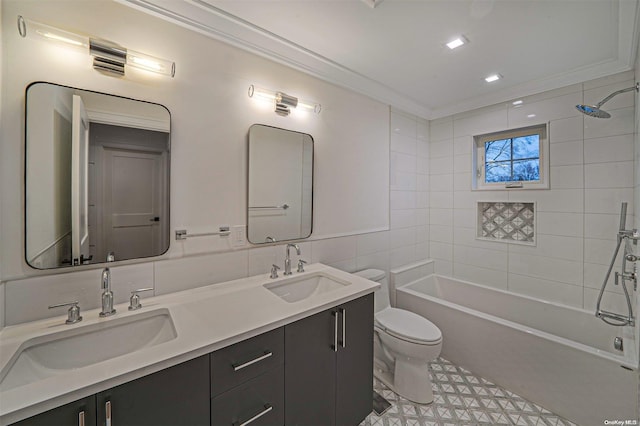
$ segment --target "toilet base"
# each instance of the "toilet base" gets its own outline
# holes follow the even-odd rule
[[[402,397],[412,402],[425,405],[433,402],[434,398],[429,375],[426,365],[419,365],[396,361],[394,373],[380,369],[374,367],[374,376],[393,391]]]

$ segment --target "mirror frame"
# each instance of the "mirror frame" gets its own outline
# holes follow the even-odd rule
[[[281,128],[274,126],[265,124],[255,123],[250,126],[247,135],[247,173],[246,212],[247,216],[246,220],[247,226],[246,234],[247,240],[250,244],[259,246],[267,244],[276,244],[286,242],[297,241],[307,239],[313,234],[314,216],[314,207],[315,167],[315,141],[312,135],[307,133]],[[250,191],[250,146],[251,142],[250,138],[251,130],[254,126],[260,126],[283,131],[300,134],[300,135],[307,136],[311,139],[311,187],[310,208],[311,212],[310,219],[309,234],[305,236],[301,236],[285,240],[281,240],[279,239],[275,241],[254,242],[250,240],[249,211],[250,205],[249,201]]]
[[[129,262],[142,259],[145,260],[156,258],[165,255],[171,247],[171,163],[172,139],[172,117],[170,109],[164,105],[154,102],[92,90],[80,88],[52,82],[38,80],[30,83],[25,87],[23,118],[24,116],[24,147],[22,151],[24,155],[24,173],[23,180],[24,190],[21,192],[24,194],[23,207],[24,232],[23,239],[23,256],[25,264],[33,269],[41,271],[82,268],[89,269],[96,267],[103,267],[106,265],[116,265],[122,262]],[[78,265],[69,264],[69,265],[64,264],[49,268],[38,268],[32,265],[28,262],[27,231],[27,222],[28,218],[27,205],[28,158],[27,154],[28,140],[28,119],[27,114],[29,102],[28,101],[28,92],[31,87],[38,84],[46,84],[68,89],[76,90],[123,99],[161,107],[167,112],[169,125],[168,139],[167,143],[169,156],[167,161],[166,188],[165,187],[167,214],[168,232],[166,236],[168,243],[165,249],[160,253],[142,257],[135,257],[111,261],[106,260],[102,262],[98,262]]]

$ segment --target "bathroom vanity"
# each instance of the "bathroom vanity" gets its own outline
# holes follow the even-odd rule
[[[85,324],[65,325],[61,317],[7,328],[0,333],[0,401],[0,424],[39,425],[63,424],[76,425],[135,425],[304,424],[358,424],[371,412],[372,380],[373,293],[378,284],[320,264],[308,266],[306,272],[286,278],[269,279],[267,274],[145,300],[143,312],[130,314],[124,306],[117,306],[118,314],[112,318],[94,318],[94,311],[84,312]],[[96,351],[88,346],[85,355],[67,357],[66,365],[57,365],[60,370],[46,377],[25,374],[28,369],[42,371],[36,351],[43,346],[55,359],[61,347],[72,346],[92,336],[117,338],[119,333],[135,333],[139,327],[145,345],[107,359],[86,360]],[[127,343],[119,339],[109,342],[111,347]]]

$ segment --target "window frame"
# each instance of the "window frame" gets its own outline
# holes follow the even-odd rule
[[[473,142],[472,181],[472,190],[498,190],[531,189],[549,189],[549,148],[548,127],[547,123],[535,125],[473,136]],[[485,142],[515,138],[531,135],[538,135],[539,139],[539,175],[540,179],[537,181],[517,181],[495,182],[485,182],[486,165],[485,158]]]

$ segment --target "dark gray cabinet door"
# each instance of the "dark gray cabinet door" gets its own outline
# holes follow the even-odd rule
[[[99,426],[107,426],[108,404],[110,404],[111,424],[116,425],[157,426],[174,426],[183,425],[187,426],[206,425],[210,423],[209,379],[209,354],[200,357],[99,393],[96,400]]]
[[[373,318],[374,312],[373,293],[345,304],[285,326],[285,422],[286,426],[299,425],[311,426],[316,425],[359,425],[372,410],[373,368]]]
[[[340,306],[338,310],[340,317],[339,349],[337,353],[336,396],[336,425],[359,425],[372,410],[373,368],[373,319],[374,312],[373,293]]]
[[[95,426],[96,422],[96,405],[95,396],[91,396],[56,408],[13,424],[12,426]]]
[[[337,309],[331,309],[314,315],[285,326],[285,425],[290,426],[300,425],[309,426],[318,425],[325,426],[335,424],[335,405],[336,389],[335,384],[336,358],[333,346],[338,323]]]

